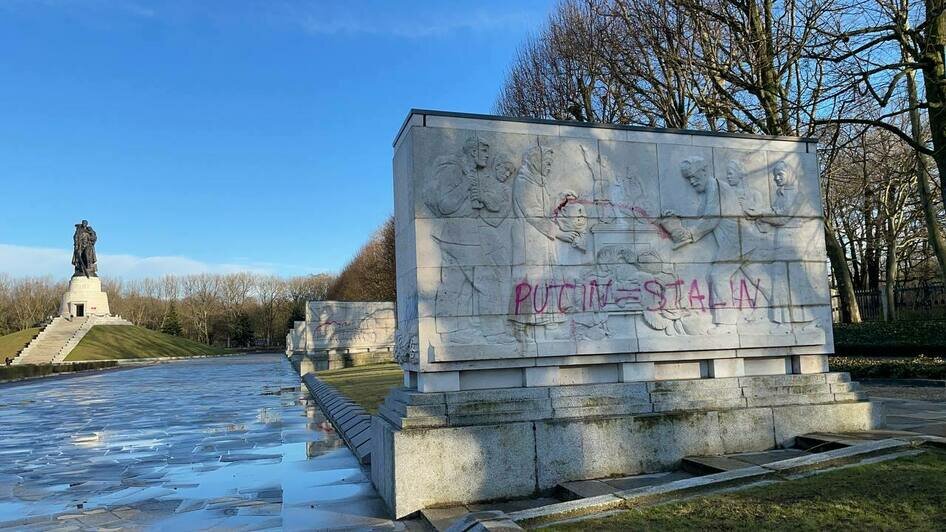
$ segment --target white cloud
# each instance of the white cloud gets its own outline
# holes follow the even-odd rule
[[[128,279],[136,279],[174,274],[181,275],[200,273],[227,273],[245,271],[260,273],[273,273],[272,265],[237,264],[229,263],[208,263],[182,256],[160,256],[142,257],[131,255],[98,253],[98,270],[103,277]],[[0,273],[5,273],[14,277],[35,276],[51,276],[55,278],[64,278],[70,276],[73,271],[71,264],[72,250],[57,248],[45,248],[0,244]]]

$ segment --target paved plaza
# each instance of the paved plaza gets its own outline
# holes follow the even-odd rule
[[[872,400],[884,401],[886,416],[886,428],[893,430],[901,430],[942,437],[946,437],[946,388],[893,386],[864,386]]]
[[[0,529],[68,530],[135,529],[180,530],[205,529],[250,530],[270,529],[395,528],[364,471],[315,406],[300,392],[300,383],[284,357],[277,355],[254,355],[185,361],[0,387]]]

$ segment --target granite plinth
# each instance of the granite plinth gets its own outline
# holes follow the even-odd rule
[[[354,367],[392,362],[394,358],[393,346],[370,349],[345,349],[325,350],[306,355],[312,361],[317,371]]]
[[[91,316],[109,316],[110,312],[107,294],[102,289],[101,280],[97,277],[76,276],[71,278],[68,291],[64,295],[61,301],[60,316],[67,318]]]
[[[758,451],[791,446],[798,435],[826,430],[855,431],[874,429],[882,425],[882,406],[868,401],[844,372],[819,374],[745,377],[430,393],[399,389],[389,395],[372,425],[372,481],[398,519],[428,506],[537,495],[567,481],[664,471],[677,467],[684,456]]]

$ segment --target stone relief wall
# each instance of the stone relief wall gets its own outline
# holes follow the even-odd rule
[[[394,345],[396,324],[394,303],[382,302],[359,302],[313,301],[306,304],[306,347],[308,352],[341,349],[361,349],[389,347]]]
[[[304,352],[306,348],[306,321],[295,321],[292,328],[287,334],[287,353],[291,354],[295,352]]]
[[[475,129],[477,120],[466,120],[463,128],[411,127],[401,136],[395,157],[395,179],[399,307],[398,360],[414,368],[444,362],[705,350],[744,350],[809,346],[805,352],[832,353],[826,259],[815,153],[803,142],[700,137],[705,145],[694,145],[690,134],[651,134],[658,142],[625,142],[617,131],[582,128],[583,138],[540,134],[557,126],[534,125],[537,135]]]

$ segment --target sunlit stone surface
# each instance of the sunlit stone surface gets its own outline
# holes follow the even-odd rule
[[[809,139],[754,137],[669,130],[588,126],[431,111],[411,111],[395,141],[393,162],[397,267],[397,360],[405,371],[405,387],[389,394],[372,424],[372,481],[398,518],[435,505],[536,495],[563,482],[672,469],[685,456],[757,451],[788,445],[801,433],[831,430],[865,430],[878,426],[882,410],[866,400],[846,374],[829,373],[827,355],[834,351],[816,147]]]
[[[398,136],[394,156],[398,313],[398,358],[421,392],[620,382],[636,372],[645,380],[666,378],[787,374],[804,357],[833,353],[830,303],[815,144],[804,139],[705,135],[692,132],[570,127],[553,123],[525,123],[486,117],[414,113]],[[665,366],[691,360],[693,368]]]
[[[256,355],[173,363],[28,384],[0,386],[0,528],[54,529],[73,525],[80,528],[243,529],[314,529],[350,526],[387,527],[386,511],[364,472],[319,411],[303,395],[288,362],[281,355]]]
[[[393,347],[394,342],[394,332],[396,327],[395,314],[395,303],[389,302],[309,301],[306,306],[306,349],[309,354],[329,350],[346,350],[381,349]]]

